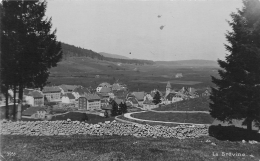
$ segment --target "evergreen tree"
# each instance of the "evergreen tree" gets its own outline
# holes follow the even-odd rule
[[[230,121],[233,119],[244,119],[243,125],[247,125],[247,130],[252,130],[252,121],[260,122],[260,56],[260,0],[244,0],[243,3],[244,4],[243,8],[236,13],[232,13],[231,16],[232,20],[228,22],[233,31],[226,34],[226,38],[229,43],[225,45],[226,49],[230,54],[226,56],[226,61],[218,60],[219,65],[222,69],[218,71],[220,78],[212,77],[212,81],[217,87],[212,87],[212,93],[210,97],[211,101],[210,106],[211,110],[210,111],[211,116],[222,121]]]
[[[121,115],[123,112],[123,107],[124,109],[122,101],[119,105],[120,108],[118,110],[118,115]]]
[[[113,99],[111,102],[112,108],[111,115],[113,116],[117,116],[118,114],[118,105]]]
[[[161,97],[159,91],[156,91],[156,92],[153,98],[153,103],[157,104],[156,105],[160,103],[161,103]]]
[[[56,29],[51,33],[51,19],[46,18],[45,14],[47,3],[46,1],[17,1],[5,0],[2,2],[3,6],[2,30],[1,35],[3,40],[1,43],[3,56],[2,61],[6,63],[2,67],[1,73],[3,77],[2,81],[7,88],[13,87],[13,89],[18,89],[19,99],[23,100],[23,87],[37,87],[41,88],[46,85],[49,74],[49,69],[57,65],[57,62],[61,60],[62,56],[61,48],[61,44],[56,42]],[[16,112],[14,108],[14,119]],[[14,94],[16,94],[16,90],[14,90]]]
[[[124,102],[122,106],[122,111],[123,115],[125,113],[127,113],[127,106],[125,102]]]

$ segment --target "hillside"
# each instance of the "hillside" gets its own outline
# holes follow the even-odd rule
[[[107,57],[119,59],[131,59],[129,58],[128,57],[115,54],[106,53],[104,52],[100,52],[99,54],[105,57]]]
[[[204,67],[202,66],[209,67],[217,67],[219,66],[217,62],[218,61],[208,60],[203,60],[195,59],[197,60],[192,59],[194,60],[187,60],[171,61],[156,61],[156,64],[161,65],[165,65],[169,66],[167,65],[174,66],[184,66],[189,67],[187,66],[194,67]]]
[[[71,57],[88,57],[94,59],[103,60],[113,62],[123,63],[134,64],[144,65],[145,64],[150,64],[150,65],[154,64],[154,62],[149,60],[143,60],[137,59],[139,60],[129,59],[124,59],[116,58],[106,57],[94,51],[86,49],[79,47],[77,47],[73,45],[71,45],[64,43],[61,42],[63,53],[63,59],[65,60]]]

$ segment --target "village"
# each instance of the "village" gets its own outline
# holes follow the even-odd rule
[[[22,117],[36,119],[46,119],[50,111],[47,107],[52,107],[52,112],[60,112],[65,111],[69,108],[73,111],[77,111],[89,113],[96,114],[100,116],[105,117],[111,116],[112,110],[112,102],[116,103],[119,110],[124,103],[128,110],[132,112],[136,110],[133,109],[149,110],[157,108],[160,106],[171,104],[179,101],[201,97],[207,97],[210,95],[210,91],[209,87],[204,90],[197,90],[191,87],[184,87],[179,90],[173,89],[169,81],[166,85],[166,90],[162,92],[156,89],[152,90],[151,92],[137,91],[130,92],[126,85],[122,83],[118,83],[110,84],[106,82],[103,82],[96,87],[96,89],[91,89],[76,85],[45,86],[42,90],[36,89],[24,89],[23,106],[28,107],[22,111]],[[6,100],[3,94],[1,94],[1,100],[0,105],[4,106]],[[9,98],[9,102],[13,102],[13,94],[12,90],[9,90],[10,97]],[[154,99],[157,92],[160,100],[158,103],[154,102]],[[16,101],[18,102],[18,97],[16,97]]]

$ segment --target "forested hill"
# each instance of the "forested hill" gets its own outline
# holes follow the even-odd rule
[[[106,57],[98,53],[91,50],[86,49],[79,47],[77,47],[73,45],[66,44],[61,42],[63,53],[63,58],[65,59],[69,57],[89,57],[95,59],[104,60],[114,62],[126,63],[133,64],[151,64],[149,65],[155,64],[155,62],[150,60],[131,59],[122,59]]]

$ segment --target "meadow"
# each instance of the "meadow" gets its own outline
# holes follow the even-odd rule
[[[214,120],[209,114],[201,113],[160,113],[149,111],[148,112],[138,113],[130,115],[135,118],[147,120],[159,121],[172,122],[188,123],[201,124],[211,124]]]
[[[120,66],[116,63],[112,62],[93,59],[85,57],[72,57],[59,63],[57,67],[50,69],[51,73],[48,81],[53,85],[68,84],[72,84],[81,85],[87,87],[95,87],[99,84],[103,82],[113,83],[117,80],[127,85],[130,91],[142,91],[149,92],[155,88],[164,91],[167,83],[169,80],[171,82],[173,89],[179,89],[186,86],[197,88],[204,88],[213,85],[211,81],[211,75],[217,76],[216,67],[191,67],[164,65],[160,65],[156,64],[152,65],[121,64]],[[183,73],[183,78],[175,78],[176,73]],[[94,77],[99,74],[99,78]]]
[[[143,137],[139,138],[131,136],[96,136],[84,135],[62,136],[21,136],[7,135],[5,136],[1,136],[2,161],[52,161],[62,160],[63,161],[81,161],[85,160],[94,161],[108,161],[112,160],[137,161],[170,161],[174,160],[179,161],[206,161],[211,160],[215,161],[219,160],[224,161],[258,161],[260,158],[260,144],[252,144],[239,142],[221,141],[209,136],[205,136],[197,138],[180,140],[176,138],[159,138]]]
[[[186,100],[181,101],[170,104],[156,108],[153,110],[160,111],[208,111],[210,110],[209,106],[210,100],[208,97],[200,97],[198,98],[197,98]]]

